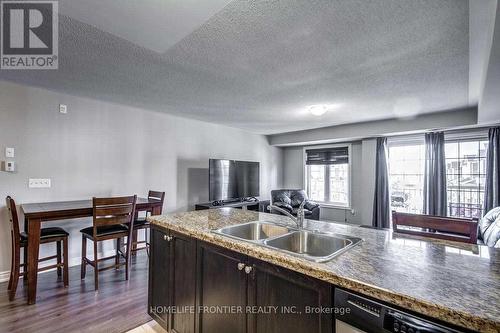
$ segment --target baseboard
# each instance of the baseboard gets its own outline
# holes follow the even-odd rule
[[[5,272],[0,272],[0,283],[5,282],[7,282],[10,278],[10,271],[3,271]],[[81,264],[81,257],[74,257],[69,260],[69,267],[77,266]],[[115,255],[116,251],[114,249],[102,253],[98,253],[99,258],[111,256]],[[40,267],[42,267],[51,265],[53,264],[48,262],[40,265]],[[55,270],[55,268],[53,269],[41,272],[38,274],[44,274],[42,273],[50,272]]]

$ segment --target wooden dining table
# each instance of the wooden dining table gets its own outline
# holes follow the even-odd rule
[[[80,200],[76,201],[52,202],[22,204],[21,208],[24,214],[25,220],[25,230],[28,235],[27,260],[28,304],[34,304],[36,300],[38,258],[39,254],[41,225],[43,222],[61,220],[69,220],[73,219],[93,216],[93,207],[92,200]],[[141,198],[137,198],[136,207],[136,211],[150,211],[152,215],[159,215],[162,208],[162,204],[160,200]]]

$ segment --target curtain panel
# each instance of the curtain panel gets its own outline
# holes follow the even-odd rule
[[[425,214],[440,216],[447,216],[447,200],[446,177],[445,145],[444,132],[436,132],[434,133],[425,133],[425,163],[424,186],[424,203],[423,208]]]
[[[372,225],[377,228],[390,228],[390,202],[389,189],[388,166],[388,159],[387,138],[377,138],[376,157],[376,168],[375,189],[373,211],[373,216]]]
[[[484,209],[483,214],[485,214],[494,208],[500,206],[500,127],[498,127],[489,129],[488,138],[489,142],[487,156],[486,179],[485,188]]]

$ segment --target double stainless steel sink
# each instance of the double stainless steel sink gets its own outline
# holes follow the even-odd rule
[[[354,246],[362,241],[362,239],[355,237],[332,233],[327,233],[303,229],[299,230],[295,228],[264,221],[255,221],[226,227],[213,231],[217,234],[262,245],[270,248],[317,262],[322,262],[330,260],[336,256]]]

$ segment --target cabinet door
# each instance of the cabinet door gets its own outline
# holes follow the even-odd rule
[[[170,319],[170,332],[181,333],[191,333],[195,332],[195,298],[196,276],[196,240],[192,238],[173,232],[170,233],[171,239],[170,264],[170,280],[169,284],[171,287],[170,295],[171,299],[171,304],[176,310],[171,312]]]
[[[233,333],[246,332],[246,318],[245,311],[247,292],[247,275],[243,269],[239,270],[237,265],[246,263],[246,256],[236,253],[211,245],[202,242],[198,242],[197,295],[197,314],[198,332],[211,333]]]
[[[248,290],[248,296],[249,306],[256,306],[252,312],[248,314],[248,331],[252,333],[261,332],[271,333],[276,332],[312,333],[316,332],[320,333],[333,332],[333,314],[306,313],[307,308],[311,309],[332,308],[332,290],[329,284],[286,269],[282,268],[260,261],[252,259],[250,263],[253,269],[249,275]],[[261,311],[266,309],[272,313],[255,313],[257,309]]]
[[[163,328],[167,329],[169,308],[171,304],[170,285],[168,279],[170,267],[170,244],[167,233],[153,228],[151,228],[149,269],[148,307],[148,312],[151,317],[160,324]]]

